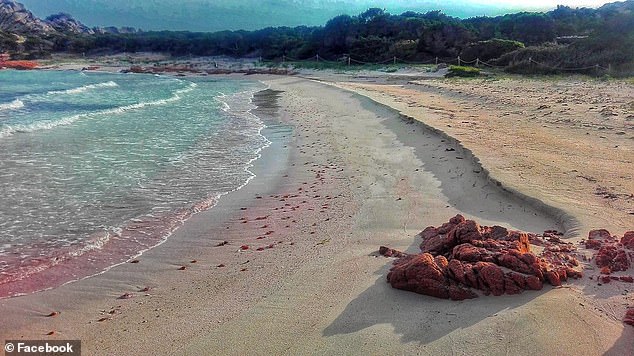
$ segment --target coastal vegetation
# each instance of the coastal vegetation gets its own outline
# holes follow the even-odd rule
[[[449,67],[449,71],[447,75],[449,77],[476,77],[480,75],[481,73],[479,69],[474,67],[462,66],[457,66],[453,65]]]
[[[193,56],[223,56],[260,58],[264,60],[283,62],[290,60],[323,60],[362,64],[396,61],[416,63],[444,61],[482,61],[491,66],[502,67],[511,72],[536,73],[554,73],[563,71],[594,72],[598,67],[616,73],[632,73],[634,69],[634,1],[607,4],[597,9],[558,6],[555,10],[542,13],[525,12],[495,17],[455,18],[438,11],[422,13],[408,12],[396,15],[375,7],[355,16],[343,15],[331,19],[324,26],[314,27],[303,26],[267,28],[255,31],[225,31],[210,33],[175,31],[142,31],[95,28],[90,30],[67,14],[52,15],[45,21],[56,30],[17,34],[0,27],[0,50],[22,59],[42,58],[57,52],[73,53],[80,55],[96,55],[123,52],[164,52],[176,57]]]

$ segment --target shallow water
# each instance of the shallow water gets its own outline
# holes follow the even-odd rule
[[[236,80],[212,80],[205,78],[180,79],[162,76],[48,71],[44,72],[1,71],[0,76],[0,260],[0,298],[48,288],[102,271],[160,243],[192,214],[212,207],[220,196],[245,184],[253,175],[247,168],[269,141],[259,133],[264,126],[261,119],[250,113],[252,95],[265,87],[259,82]]]

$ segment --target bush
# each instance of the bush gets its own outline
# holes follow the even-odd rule
[[[481,73],[479,68],[463,66],[457,66],[453,65],[449,67],[449,71],[446,77],[475,77],[480,76]]]
[[[478,58],[483,61],[487,61],[498,58],[505,54],[525,47],[523,43],[517,41],[498,39],[492,39],[485,41],[481,41],[471,44],[465,49],[462,51],[461,56],[465,61],[472,61]]]

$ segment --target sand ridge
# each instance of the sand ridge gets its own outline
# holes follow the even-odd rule
[[[506,185],[568,212],[579,219],[581,225],[577,235],[584,237],[590,229],[604,228],[620,234],[634,226],[634,106],[631,100],[634,86],[627,82],[605,82],[574,79],[550,80],[536,80],[513,78],[500,80],[437,80],[416,81],[394,85],[355,82],[335,83],[337,86],[358,92],[438,129],[457,139],[474,153],[491,172],[492,176]]]

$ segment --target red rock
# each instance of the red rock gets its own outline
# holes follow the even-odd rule
[[[386,257],[400,257],[404,254],[402,252],[394,249],[389,248],[385,246],[380,246],[379,250],[379,254]]]
[[[598,267],[609,267],[612,272],[619,271],[626,271],[630,266],[630,262],[628,257],[626,251],[612,244],[604,244],[599,250],[595,257],[595,262]]]
[[[454,300],[458,301],[468,299],[472,299],[477,297],[477,294],[470,290],[462,288],[454,284],[455,285],[450,285],[448,288],[449,294],[449,299]]]
[[[560,286],[561,284],[561,280],[559,274],[555,271],[547,271],[545,274],[546,279],[551,285],[556,286]]]
[[[1,66],[1,67],[20,70],[30,70],[36,68],[38,65],[38,63],[34,61],[18,60],[8,60],[6,61],[2,61]]]
[[[465,243],[454,247],[452,257],[461,261],[470,262],[476,262],[480,261],[493,262],[494,258],[492,254],[485,248],[479,247],[475,247],[469,243]]]
[[[630,276],[620,276],[619,279],[624,282],[630,283],[634,283],[634,278]]]
[[[455,239],[456,243],[468,243],[475,240],[483,240],[480,227],[475,221],[471,220],[466,220],[455,227],[448,235],[453,234]]]
[[[573,278],[578,279],[583,277],[583,272],[581,271],[576,270],[570,267],[565,267],[566,275],[567,273],[567,278]]]
[[[634,326],[634,307],[630,307],[626,312],[625,316],[624,317],[623,322],[629,325]]]
[[[468,285],[465,274],[464,266],[460,261],[456,259],[452,259],[448,264],[447,272],[450,277],[454,279],[459,283],[464,285]]]
[[[464,217],[460,215],[456,215],[455,217],[451,218],[449,222],[444,224],[439,229],[432,226],[428,227],[419,234],[424,239],[420,246],[421,251],[436,254],[443,254],[453,247],[455,243],[455,235],[448,236],[449,232],[455,229],[458,224],[466,222],[465,221]]]
[[[602,245],[601,241],[597,240],[589,240],[591,239],[587,240],[586,239],[585,246],[588,249],[594,249],[598,250],[601,246]]]
[[[240,248],[240,250],[248,250],[249,248],[249,246],[247,245],[241,245]]]
[[[472,287],[478,289],[482,289],[482,288],[479,283],[476,272],[473,265],[471,264],[463,264],[465,283],[467,286]]]
[[[534,271],[531,265],[526,264],[522,258],[519,258],[511,253],[506,253],[508,254],[503,254],[499,255],[497,259],[497,263],[501,266],[506,267],[514,271],[527,274],[533,274]]]
[[[611,281],[611,280],[610,276],[601,276],[600,279],[601,282],[604,283],[610,283]]]
[[[479,269],[479,276],[482,286],[489,289],[493,295],[498,296],[504,294],[505,290],[505,278],[504,273],[500,267],[492,263],[488,262],[478,262],[475,267]]]
[[[486,295],[518,294],[525,290],[541,290],[544,282],[557,286],[569,278],[580,278],[582,273],[573,268],[579,264],[572,254],[575,250],[575,246],[565,242],[552,232],[546,240],[533,234],[510,230],[497,226],[490,227],[481,226],[474,221],[465,219],[459,214],[440,227],[429,226],[419,234],[423,240],[420,245],[421,255],[410,255],[382,246],[379,251],[382,255],[398,257],[387,276],[388,281],[393,287],[437,297],[459,300],[478,296],[471,288],[480,290]],[[529,250],[531,241],[537,242],[546,248],[539,258]],[[505,272],[505,267],[513,272]]]
[[[525,283],[523,278],[520,278],[516,280],[512,275],[508,274],[505,276],[504,283],[504,290],[506,294],[520,294],[525,288]]]
[[[535,276],[526,276],[526,283],[527,289],[532,290],[541,290],[543,287],[543,281],[537,277]]]
[[[454,236],[449,236],[445,234],[440,234],[433,226],[431,231],[429,227],[420,233],[423,238],[423,241],[420,246],[421,251],[428,252],[434,254],[443,254],[447,252],[450,246],[454,246]]]
[[[49,317],[55,317],[59,315],[59,312],[55,311],[54,311],[49,314],[45,316]]]
[[[436,256],[435,258],[434,256],[434,261],[438,267],[444,271],[446,271],[447,267],[448,267],[448,263],[447,259],[443,256]]]
[[[428,253],[424,253],[414,256],[409,256],[397,261],[390,271],[387,276],[388,281],[394,288],[412,291],[422,294],[429,295],[445,299],[449,298],[449,292],[445,283],[445,277],[443,272],[439,266],[437,266],[432,255]]]
[[[634,250],[634,231],[628,231],[627,233],[626,231],[620,242],[622,245],[630,249]]]
[[[589,239],[594,239],[603,240],[611,238],[611,236],[610,232],[604,229],[601,229],[597,230],[591,230],[589,233]]]

